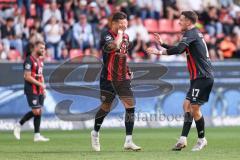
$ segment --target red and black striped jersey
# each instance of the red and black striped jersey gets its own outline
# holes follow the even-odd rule
[[[37,59],[32,56],[27,56],[23,64],[23,67],[24,71],[28,71],[31,72],[31,76],[41,83],[44,82],[43,72],[43,68],[44,64],[42,60],[40,59],[41,58]],[[24,85],[24,90],[25,94],[32,94],[39,95],[43,94],[43,88],[40,87],[25,80]]]
[[[111,81],[120,81],[129,80],[130,78],[130,73],[129,68],[127,64],[127,60],[129,43],[129,38],[127,34],[124,34],[123,36],[123,40],[121,44],[120,49],[116,51],[106,51],[106,46],[115,40],[117,34],[116,34],[110,30],[102,32],[101,37],[100,46],[101,44],[102,50],[103,64],[101,74],[101,78]]]
[[[190,75],[190,79],[193,80],[199,78],[213,78],[213,68],[210,60],[207,46],[205,42],[202,34],[198,29],[194,28],[193,28],[189,30],[188,30],[183,34],[183,38],[182,39],[177,46],[167,49],[167,54],[170,55],[176,54],[180,54],[185,51],[186,52],[187,60],[187,65]]]

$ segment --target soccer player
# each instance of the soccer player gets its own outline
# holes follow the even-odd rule
[[[24,90],[27,100],[28,103],[31,110],[23,116],[21,120],[15,125],[14,130],[14,135],[17,140],[21,140],[20,139],[21,126],[27,121],[34,117],[34,131],[35,133],[34,138],[34,142],[43,141],[49,141],[49,139],[44,137],[40,133],[40,126],[42,110],[43,105],[45,96],[46,95],[45,90],[46,86],[45,88],[43,73],[43,65],[42,57],[44,56],[45,50],[45,43],[40,41],[38,41],[34,44],[34,48],[33,51],[30,56],[26,57],[26,58],[23,65],[24,71],[24,78],[25,82],[24,86]]]
[[[91,133],[91,139],[92,147],[94,151],[100,151],[99,131],[104,119],[111,109],[114,99],[117,94],[124,105],[126,110],[125,117],[126,139],[125,137],[124,149],[129,150],[135,150],[133,151],[141,150],[141,147],[134,144],[132,139],[132,135],[134,124],[135,101],[131,87],[130,81],[131,75],[129,69],[127,65],[127,56],[129,44],[129,39],[128,35],[124,33],[128,25],[127,17],[125,13],[121,12],[116,12],[112,17],[110,24],[110,28],[108,31],[102,32],[100,45],[102,46],[103,65],[100,77],[100,81],[101,99],[102,102],[100,108],[96,114],[95,117],[94,129]]]
[[[207,145],[207,141],[205,137],[205,129],[204,118],[201,112],[200,108],[204,103],[208,101],[211,90],[214,82],[212,65],[211,64],[209,57],[208,49],[202,35],[195,26],[198,17],[195,12],[189,11],[182,11],[179,24],[183,32],[183,36],[181,41],[179,42],[177,46],[169,46],[163,43],[159,35],[155,33],[155,37],[157,40],[164,48],[161,50],[151,47],[147,49],[148,54],[163,55],[171,55],[180,54],[185,52],[187,57],[187,64],[190,75],[190,88],[187,94],[183,106],[184,112],[184,122],[181,136],[176,144],[172,150],[177,151],[187,146],[187,137],[190,130],[192,123],[193,118],[196,125],[198,136],[197,144],[193,147],[192,151],[198,151],[202,149]]]

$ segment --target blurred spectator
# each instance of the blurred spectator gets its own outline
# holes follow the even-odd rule
[[[50,7],[45,10],[44,9],[43,15],[42,26],[45,25],[52,16],[55,16],[58,21],[61,22],[62,22],[62,19],[60,10],[58,8],[57,4],[55,0],[52,0],[51,4],[50,2]]]
[[[203,8],[204,10],[203,5],[203,0],[177,0],[177,5],[178,3],[179,8],[181,11],[185,10],[189,10],[189,9],[194,11],[198,13],[202,12]]]
[[[45,1],[47,0],[35,0],[36,8],[37,17],[41,18],[42,19],[44,9],[43,11],[44,4],[47,3]]]
[[[14,29],[15,29],[16,34],[16,38],[22,41],[23,53],[26,53],[26,47],[28,43],[29,33],[29,29],[30,28],[26,27],[25,22],[26,24],[26,18],[24,16],[18,15],[19,16],[15,17],[16,22],[14,23],[16,24]]]
[[[204,24],[205,26],[205,28],[207,32],[210,36],[214,36],[222,33],[222,25],[219,21],[219,17],[217,13],[217,9],[214,7],[209,7],[208,10],[203,12],[200,19]]]
[[[49,23],[45,25],[44,31],[46,39],[46,43],[47,49],[51,50],[48,52],[52,54],[50,55],[55,55],[53,56],[55,60],[59,60],[60,59],[61,51],[61,36],[63,33],[63,29],[61,24],[59,24],[59,23],[55,16],[52,16],[49,21]]]
[[[236,14],[235,25],[233,31],[233,33],[237,34],[239,38],[240,36],[240,12],[239,10]]]
[[[79,15],[83,14],[87,14],[87,1],[85,0],[79,0],[78,3],[78,4],[74,9],[74,15],[76,22],[78,20],[79,16]]]
[[[12,7],[11,7],[7,6],[9,7],[4,7],[0,8],[0,18],[1,16],[0,21],[5,22],[5,20],[3,20],[13,16],[15,11],[16,10]]]
[[[73,1],[71,0],[67,0],[66,2],[65,0],[63,11],[62,9],[61,15],[62,13],[63,22],[68,24],[72,24],[73,21],[74,23],[74,13],[72,9],[72,7]]]
[[[94,43],[92,30],[91,25],[87,22],[87,18],[85,14],[81,14],[79,17],[79,22],[75,23],[73,27],[73,39],[72,48],[80,48],[82,50],[86,50],[84,49],[90,48],[92,47]]]
[[[107,28],[108,20],[105,18],[101,19],[100,21],[97,25],[93,30],[94,44],[94,48],[95,48],[99,50],[101,49],[100,42],[101,34],[103,31],[109,29]]]
[[[1,41],[0,43],[0,61],[3,61],[7,60],[7,54],[4,49],[3,43]]]
[[[234,45],[235,43],[236,49],[236,50],[233,56],[233,58],[240,58],[240,36],[236,34],[233,34],[232,38],[233,40]]]
[[[1,43],[4,48],[1,52],[0,56],[5,57],[9,60],[19,60],[19,55],[28,54],[31,52],[31,45],[37,40],[41,40],[45,39],[50,52],[47,52],[47,60],[52,60],[53,57],[57,59],[64,60],[69,57],[68,52],[73,48],[84,50],[85,55],[99,55],[99,43],[101,32],[107,28],[108,18],[113,12],[122,11],[128,15],[129,21],[129,27],[126,31],[129,35],[130,41],[136,45],[132,48],[134,56],[133,61],[138,61],[149,60],[153,61],[158,60],[165,60],[169,61],[176,60],[182,60],[184,56],[173,56],[165,58],[164,56],[157,56],[145,57],[144,51],[144,47],[154,40],[148,33],[142,21],[148,18],[155,19],[158,24],[158,18],[166,18],[170,20],[178,18],[181,10],[195,10],[199,15],[199,21],[198,26],[204,34],[209,51],[209,55],[212,60],[223,59],[228,57],[233,58],[240,58],[240,2],[237,0],[20,0],[15,3],[11,3],[5,0],[4,4],[0,6]],[[166,40],[169,44],[173,44],[177,36],[177,21],[173,21],[171,26],[174,31],[160,32],[162,38]],[[54,15],[57,22],[52,22],[53,24],[47,24]],[[56,30],[52,29],[49,30],[50,26],[55,26]],[[48,35],[46,31],[52,32]],[[142,53],[136,55],[134,52]],[[10,19],[14,16],[14,21]]]
[[[69,53],[67,48],[63,47],[61,50],[61,55],[59,60],[65,60],[69,59]]]
[[[226,8],[232,5],[233,5],[233,0],[219,0],[222,7]]]
[[[98,6],[96,2],[92,2],[89,4],[89,8],[87,14],[88,17],[87,18],[89,23],[91,23],[94,28],[99,22],[100,15],[99,14],[99,10]]]
[[[163,2],[163,16],[164,18],[173,19],[178,18],[180,15],[179,7],[177,5],[176,0],[162,0]]]
[[[96,0],[97,3],[100,9],[100,11],[103,11],[104,13],[104,17],[107,17],[111,15],[111,9],[109,3],[108,5],[108,0]]]
[[[220,21],[223,25],[222,24],[224,34],[228,35],[232,33],[234,26],[234,21],[233,17],[229,14],[228,8],[222,8],[220,11],[219,19]]]
[[[219,0],[202,0],[203,2],[203,7],[205,10],[209,7],[211,6],[216,8],[220,8],[220,5]]]
[[[137,0],[138,7],[139,5],[140,7],[140,11],[141,9],[140,15],[142,19],[151,18],[158,19],[160,18],[160,14],[162,3],[162,1],[160,0]]]
[[[137,17],[131,16],[129,23],[129,28],[127,28],[126,32],[129,36],[129,40],[132,41],[136,40],[137,38],[137,34],[139,34],[141,40],[142,40],[146,43],[147,41],[148,43],[150,39],[149,36],[148,32],[147,30],[143,24],[142,19],[139,17]]]
[[[18,7],[21,11],[23,9],[23,5],[24,5],[26,12],[26,18],[30,18],[31,17],[30,12],[30,10],[31,0],[17,0]]]
[[[138,32],[136,35],[136,38],[133,42],[132,57],[136,56],[136,54],[143,59],[147,59],[148,58],[148,54],[144,51],[147,49],[147,44],[146,46],[145,40],[144,42],[140,34]]]
[[[219,44],[220,54],[222,54],[222,55],[226,60],[226,58],[230,58],[233,57],[233,53],[236,51],[236,47],[234,43],[232,41],[230,36],[225,36],[222,42]]]
[[[210,36],[206,34],[204,38],[206,42],[208,49],[209,55],[211,60],[214,60],[212,61],[219,59],[223,60],[224,57],[220,54],[219,56],[217,53],[217,49],[218,51],[217,45],[216,47],[217,39],[214,37],[210,37]]]
[[[31,28],[30,29],[29,42],[33,44],[35,44],[35,42],[40,41],[44,41],[44,39],[41,33],[40,34],[35,26],[34,26]]]
[[[17,49],[20,53],[22,56],[23,54],[23,48],[21,39],[16,38],[16,33],[14,27],[14,22],[13,18],[8,18],[6,22],[6,25],[1,26],[1,37],[5,47],[6,45],[8,49],[7,49],[9,52],[10,47],[13,48]]]

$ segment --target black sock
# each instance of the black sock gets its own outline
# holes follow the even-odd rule
[[[132,135],[134,124],[135,114],[134,116],[135,108],[127,108],[126,110],[125,117],[125,121],[126,135]]]
[[[41,115],[36,115],[38,116],[34,116],[34,133],[40,133],[40,127],[41,119]]]
[[[195,121],[198,134],[198,138],[204,138],[205,136],[205,124],[203,116],[199,119],[200,120]]]
[[[187,137],[191,128],[192,123],[193,119],[192,114],[191,116],[190,112],[185,112],[184,117],[184,122],[182,130],[182,132],[181,136]]]
[[[32,111],[29,111],[29,112],[25,114],[19,122],[22,126],[26,121],[30,120],[33,116],[34,116]]]
[[[97,133],[99,131],[105,117],[107,116],[108,112],[105,111],[100,108],[98,112],[96,113],[94,127],[94,129]]]

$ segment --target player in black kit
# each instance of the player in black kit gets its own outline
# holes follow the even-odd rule
[[[198,134],[198,139],[197,144],[193,147],[192,151],[198,151],[202,149],[207,145],[207,141],[205,137],[205,128],[204,119],[200,109],[201,105],[208,101],[211,90],[214,82],[212,65],[210,61],[207,47],[202,35],[195,26],[198,17],[195,12],[189,11],[183,11],[181,14],[179,23],[183,32],[183,36],[181,41],[179,42],[177,46],[169,46],[163,43],[161,39],[159,34],[155,34],[155,37],[162,47],[165,47],[161,50],[152,47],[147,49],[148,54],[163,55],[173,55],[177,54],[186,53],[187,60],[187,64],[190,75],[190,88],[187,94],[183,105],[184,111],[184,122],[181,136],[176,144],[172,150],[179,151],[183,148],[187,146],[187,137],[191,127],[193,118],[195,122]]]

